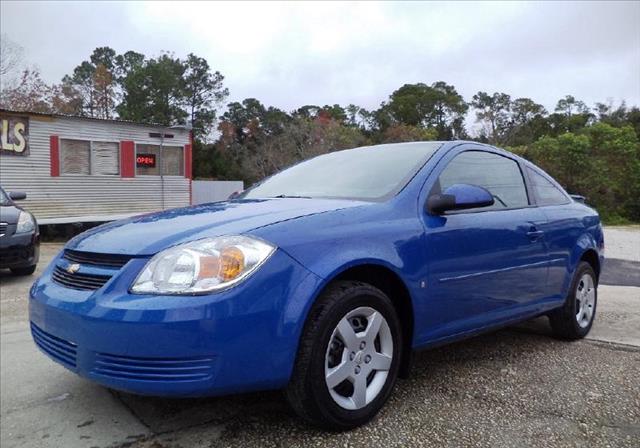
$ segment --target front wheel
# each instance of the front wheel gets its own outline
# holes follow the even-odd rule
[[[586,336],[590,330],[595,317],[597,301],[597,282],[595,272],[589,263],[581,262],[578,267],[564,305],[564,306],[548,315],[554,335],[559,338],[571,340],[580,339]]]
[[[291,382],[286,391],[287,398],[296,413],[311,423],[333,430],[347,430],[363,424],[371,420],[386,402],[397,379],[402,346],[400,324],[394,308],[390,300],[383,292],[368,284],[350,281],[334,283],[324,292],[314,306],[305,325]]]

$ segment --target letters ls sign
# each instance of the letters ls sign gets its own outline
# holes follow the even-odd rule
[[[0,114],[0,154],[25,156],[29,154],[28,138],[29,126],[29,118],[14,115]]]

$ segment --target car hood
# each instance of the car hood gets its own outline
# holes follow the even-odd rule
[[[325,212],[364,205],[366,202],[346,200],[289,198],[275,198],[269,199],[228,201],[168,210],[161,212],[138,216],[102,225],[82,233],[68,242],[67,248],[90,252],[144,256],[152,255],[173,245],[206,237],[211,237],[229,234],[241,234],[257,228],[283,221]]]

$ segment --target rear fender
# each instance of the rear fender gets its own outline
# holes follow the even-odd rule
[[[568,270],[563,287],[563,292],[562,297],[566,296],[578,266],[583,256],[587,251],[592,250],[599,254],[600,253],[596,239],[590,232],[584,232],[578,239],[574,247],[569,260]],[[602,259],[600,258],[600,266],[602,263]]]

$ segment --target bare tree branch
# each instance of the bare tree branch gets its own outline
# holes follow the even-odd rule
[[[9,39],[7,35],[3,33],[0,37],[0,76],[3,77],[10,74],[18,69],[19,65],[22,63],[24,50],[22,46]]]

